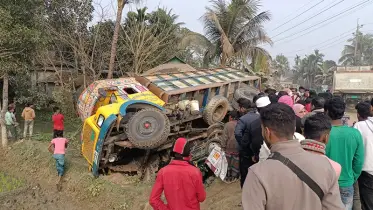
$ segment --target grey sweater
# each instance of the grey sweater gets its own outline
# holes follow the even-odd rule
[[[304,151],[298,141],[294,140],[290,140],[285,142],[277,143],[271,146],[271,152],[278,152],[289,159],[300,168],[318,184],[325,194],[322,200],[303,182],[286,166],[282,163],[276,160],[267,160],[258,163],[250,167],[243,189],[242,196],[242,203],[245,210],[343,210],[344,208],[341,199],[338,184],[338,180],[334,170],[328,160],[323,156]]]

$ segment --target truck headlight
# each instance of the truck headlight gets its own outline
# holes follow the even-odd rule
[[[97,118],[97,123],[98,127],[101,127],[105,119],[105,117],[103,115],[99,115],[98,120]]]

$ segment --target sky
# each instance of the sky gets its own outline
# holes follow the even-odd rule
[[[267,49],[273,57],[279,54],[285,55],[292,65],[296,55],[303,56],[311,53],[317,48],[325,55],[324,59],[330,59],[337,62],[343,49],[344,44],[347,44],[347,39],[352,38],[357,26],[357,22],[363,26],[359,29],[364,33],[373,33],[373,16],[371,12],[373,9],[373,0],[261,0],[261,11],[269,11],[272,17],[270,21],[264,25],[264,28],[274,42],[272,46],[268,45],[262,46]],[[205,7],[211,5],[210,0],[143,0],[141,4],[137,5],[127,5],[123,13],[123,17],[129,11],[141,7],[146,6],[149,11],[155,10],[159,7],[170,9],[179,16],[178,21],[184,23],[184,26],[198,33],[204,33],[202,23],[199,18],[205,13]],[[115,19],[116,3],[117,0],[94,0],[95,13],[94,17],[94,21],[99,21],[102,17]]]

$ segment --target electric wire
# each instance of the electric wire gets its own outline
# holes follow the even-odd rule
[[[304,23],[309,21],[323,13],[333,8],[344,1],[346,0],[341,0],[339,1],[331,6],[330,6],[318,13],[306,19],[292,27],[289,28],[277,34],[270,38],[274,38],[282,34],[299,26]]]
[[[291,19],[280,25],[273,29],[272,31],[274,31],[290,22],[297,18],[306,13],[317,6],[323,2],[325,1],[323,0],[320,1],[306,10],[301,13],[297,15]],[[313,1],[313,0],[309,2],[309,3]],[[299,10],[301,9],[296,9]],[[285,18],[286,20],[286,17]]]
[[[344,11],[330,17],[311,26],[302,30],[291,34],[285,37],[284,37],[272,42],[276,43],[280,41],[284,40],[300,33],[304,32],[330,20],[339,16],[354,9],[356,9],[355,11],[359,10],[360,9],[365,6],[364,4],[372,0],[366,0],[362,2],[361,2],[358,4],[345,10]],[[309,32],[303,34],[297,37],[298,38],[305,35],[310,33],[331,23],[336,21],[337,19],[333,21],[332,21],[321,26],[316,29]],[[344,17],[346,17],[345,15]],[[294,40],[293,38],[292,40]],[[359,7],[361,8],[358,8]]]

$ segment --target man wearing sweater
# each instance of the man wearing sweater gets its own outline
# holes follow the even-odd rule
[[[371,105],[366,102],[362,102],[355,106],[357,111],[357,115],[359,122],[355,123],[354,127],[359,130],[362,135],[364,144],[365,152],[365,159],[363,167],[362,172],[358,180],[360,194],[360,198],[362,205],[363,209],[373,209],[373,118],[371,112]]]
[[[364,148],[362,136],[357,129],[343,125],[342,120],[345,110],[346,105],[341,97],[334,97],[325,103],[325,113],[331,118],[332,128],[330,134],[329,141],[326,148],[326,156],[342,165],[342,171],[338,181],[339,185],[342,202],[344,203],[346,209],[351,210],[353,205],[354,185],[361,173],[364,162]]]
[[[29,138],[30,140],[33,134],[33,129],[35,116],[35,112],[33,108],[33,104],[29,103],[28,103],[24,109],[21,116],[23,117],[25,121],[24,124],[24,137],[26,140],[27,136],[27,131],[29,131]]]

